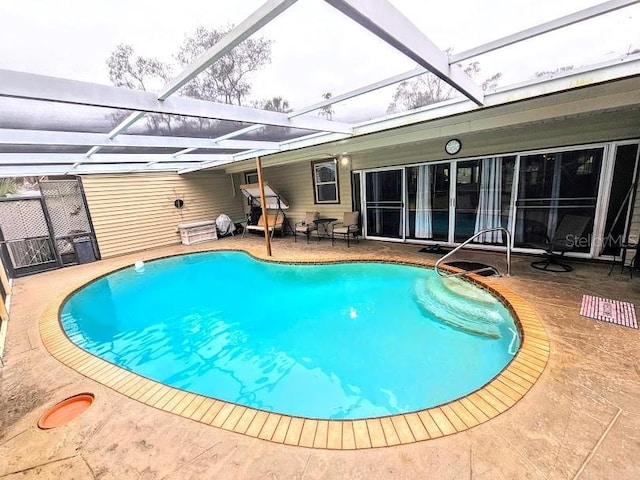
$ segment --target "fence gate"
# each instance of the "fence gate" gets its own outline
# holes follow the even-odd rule
[[[13,198],[3,199],[0,203],[0,240],[2,240],[2,252],[11,276],[16,277],[64,266],[94,261],[99,258],[99,251],[88,212],[81,184],[76,178],[68,180],[49,180],[39,182],[41,198]]]
[[[57,268],[59,264],[45,214],[42,199],[38,198],[8,198],[0,200],[0,240],[2,240],[1,249],[5,266],[7,267],[9,276],[16,277],[47,270]]]
[[[79,263],[85,263],[95,261],[99,256],[96,239],[93,231],[80,181],[76,179],[68,180],[54,180],[40,181],[39,186],[54,239],[54,245],[62,266]]]

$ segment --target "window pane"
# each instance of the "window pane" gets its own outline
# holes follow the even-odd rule
[[[335,184],[324,184],[322,185],[318,185],[318,202],[322,202],[335,201],[337,200],[337,195],[336,188]]]
[[[638,149],[638,144],[635,144],[618,146],[616,150],[615,166],[610,193],[610,197],[605,228],[605,237],[601,254],[608,255],[620,255],[620,245],[628,239],[623,236],[625,229],[625,222],[628,206],[629,192],[633,185],[633,177],[632,173],[635,169],[636,160]]]
[[[245,183],[248,184],[253,184],[258,183],[258,176],[257,172],[249,172],[245,173]]]
[[[402,202],[402,169],[395,169],[393,170],[374,172],[367,172],[366,181],[366,186],[367,200],[375,202],[383,202],[387,201],[394,202]]]
[[[602,148],[524,156],[521,158],[519,188],[517,203],[517,220],[515,234],[515,245],[528,247],[532,244],[544,243],[551,238],[565,215],[574,215],[594,218],[598,192],[599,179],[603,154]],[[591,222],[583,233],[583,237],[574,251],[589,252],[593,226]]]
[[[316,165],[316,183],[334,182],[336,177],[335,174],[335,170],[336,166],[332,163],[328,163],[326,164],[322,164]]]

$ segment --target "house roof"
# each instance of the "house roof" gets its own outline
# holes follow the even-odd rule
[[[560,71],[518,84],[485,91],[458,64],[579,24],[625,9],[637,7],[640,0],[611,0],[513,33],[454,54],[442,50],[401,11],[388,1],[344,0],[325,0],[341,15],[417,65],[410,70],[382,78],[286,113],[201,100],[179,96],[177,92],[210,65],[254,34],[262,31],[295,4],[296,0],[268,0],[211,48],[156,92],[134,90],[81,81],[10,70],[0,70],[0,177],[14,176],[168,171],[186,173],[207,168],[224,168],[231,171],[246,168],[246,159],[268,155],[275,163],[291,161],[303,147],[305,156],[348,153],[464,133],[475,133],[492,128],[513,128],[530,122],[541,122],[567,115],[605,115],[639,108],[640,53],[622,55],[594,65]],[[318,112],[345,101],[352,101],[418,76],[430,71],[460,93],[441,103],[366,120],[339,120],[319,116]],[[151,134],[144,119],[153,114],[193,119],[189,127],[166,135]],[[562,112],[548,110],[560,101],[573,108]],[[198,119],[215,119],[215,124],[205,123],[198,129]],[[473,119],[483,120],[469,132],[468,123]]]

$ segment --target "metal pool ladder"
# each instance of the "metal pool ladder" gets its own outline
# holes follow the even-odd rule
[[[434,268],[437,274],[442,277],[462,276],[471,273],[480,273],[495,268],[493,267],[485,267],[475,270],[456,273],[442,273],[439,269],[439,265],[446,259],[451,256],[479,236],[486,233],[494,231],[503,231],[507,237],[506,259],[507,263],[507,276],[511,276],[511,233],[505,227],[495,227],[482,230],[476,233],[465,241],[436,261]]]

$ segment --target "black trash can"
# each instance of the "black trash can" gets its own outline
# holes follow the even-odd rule
[[[92,242],[90,237],[81,237],[73,239],[74,247],[78,264],[88,263],[92,262],[96,260],[95,253],[93,247]]]

